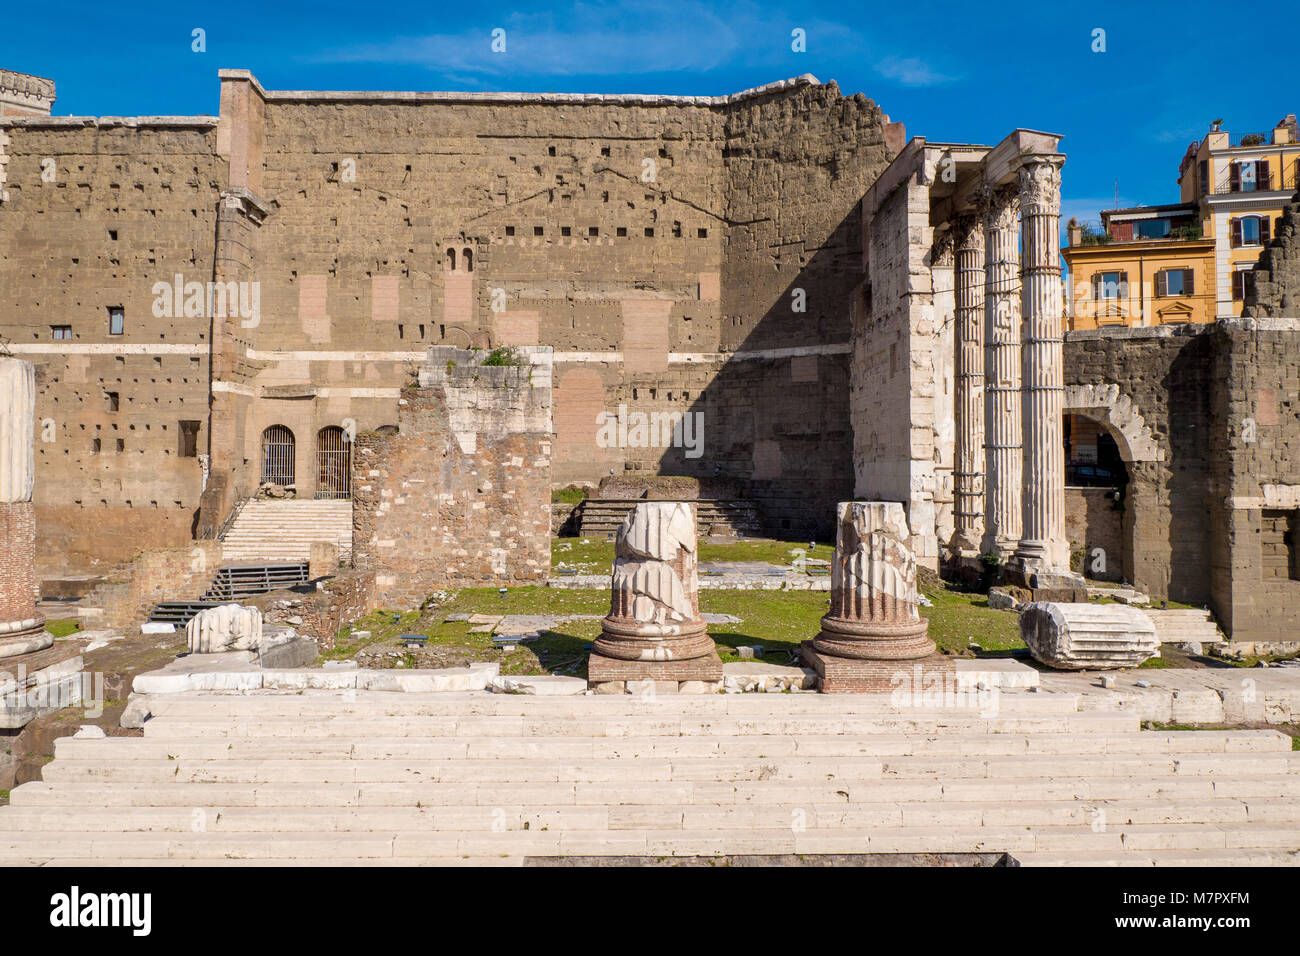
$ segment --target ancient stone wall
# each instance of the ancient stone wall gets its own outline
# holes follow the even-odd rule
[[[1282,216],[1278,219],[1273,237],[1262,253],[1253,271],[1254,279],[1253,290],[1248,289],[1247,300],[1243,312],[1244,317],[1294,317],[1300,314],[1300,194],[1285,208]]]
[[[213,118],[5,118],[0,124],[8,138],[8,197],[0,206],[0,332],[12,353],[37,365],[36,456],[36,509],[40,540],[36,558],[42,568],[86,569],[102,560],[125,561],[144,548],[188,541],[203,481],[198,455],[206,451],[209,322],[185,311],[156,315],[155,282],[208,281],[212,274],[216,190],[225,166],[214,151]],[[182,421],[196,422],[195,457],[183,457]],[[112,334],[110,310],[122,308],[122,333]]]
[[[91,622],[112,627],[134,625],[148,618],[149,613],[156,604],[167,601],[197,601],[207,591],[221,562],[221,547],[218,541],[201,541],[174,548],[147,549],[142,551],[110,581],[100,585],[86,598],[85,605],[102,609],[102,617]]]
[[[405,389],[399,403],[396,434],[370,432],[358,434],[353,457],[354,520],[353,563],[375,574],[369,600],[372,607],[410,608],[421,605],[430,593],[441,588],[543,581],[549,573],[551,521],[550,497],[551,407],[549,349],[520,349],[523,365],[481,366],[483,354],[449,348],[432,348],[418,388]]]
[[[1214,485],[1211,603],[1220,619],[1238,640],[1278,640],[1300,629],[1300,584],[1295,557],[1300,544],[1294,531],[1300,509],[1300,393],[1300,319],[1260,318],[1216,323],[1213,334],[1216,346],[1213,374],[1214,413],[1209,451]],[[1280,548],[1285,573],[1278,574],[1275,559]]]
[[[1123,571],[1128,580],[1154,597],[1199,604],[1209,600],[1211,542],[1207,517],[1212,508],[1210,446],[1213,345],[1203,326],[1164,326],[1153,328],[1090,330],[1067,333],[1064,349],[1065,411],[1084,414],[1100,423],[1115,438],[1130,478],[1122,501]]]
[[[805,77],[730,97],[268,93],[245,71],[222,71],[221,118],[6,119],[10,201],[0,203],[0,329],[43,366],[41,418],[51,418],[60,438],[39,452],[42,540],[57,546],[63,566],[124,559],[141,547],[214,534],[232,505],[259,484],[262,431],[279,424],[294,432],[298,494],[315,493],[317,435],[328,426],[364,431],[395,424],[398,398],[429,346],[548,345],[555,349],[555,482],[595,482],[611,471],[733,477],[777,528],[829,527],[834,504],[850,491],[849,420],[845,395],[852,291],[861,280],[859,199],[900,145],[901,132],[869,99]],[[256,286],[256,317],[155,317],[153,284],[176,277]],[[626,419],[652,413],[695,416],[697,443],[609,446],[597,433],[600,413]],[[177,457],[181,420],[198,421],[199,460]],[[109,308],[125,309],[125,334],[108,335]],[[53,325],[67,322],[72,339],[53,341]],[[54,159],[58,179],[41,179],[44,158]],[[78,532],[89,525],[110,530],[92,540]]]

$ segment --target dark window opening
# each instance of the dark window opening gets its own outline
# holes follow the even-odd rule
[[[198,436],[201,422],[191,420],[181,420],[179,424],[178,443],[178,456],[184,458],[196,458],[198,451]]]

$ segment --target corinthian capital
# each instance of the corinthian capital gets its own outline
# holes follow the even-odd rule
[[[1017,228],[1019,193],[1015,186],[995,186],[987,184],[982,189],[981,197],[984,214],[984,223],[986,232],[1011,231]]]
[[[963,214],[954,218],[952,222],[952,232],[956,253],[970,251],[984,251],[984,236],[982,216],[977,214]]]
[[[1019,171],[1019,194],[1021,206],[1026,215],[1060,215],[1060,158],[1032,156],[1025,159]]]

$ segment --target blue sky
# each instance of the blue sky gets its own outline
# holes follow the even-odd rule
[[[217,112],[217,68],[249,68],[272,89],[492,90],[722,94],[807,72],[873,98],[911,134],[942,141],[995,142],[1017,125],[1065,134],[1064,215],[1096,220],[1100,208],[1113,206],[1117,180],[1120,206],[1177,201],[1176,170],[1184,148],[1220,116],[1233,135],[1269,129],[1286,113],[1300,109],[1296,68],[1283,54],[1296,22],[1283,8],[1190,2],[1162,5],[1139,3],[853,3],[722,4],[679,0],[620,0],[504,6],[492,3],[366,3],[325,0],[308,4],[228,0],[222,3],[65,3],[53,8],[34,3],[10,3],[0,21],[0,67],[51,77],[58,83],[57,115],[211,114]],[[492,29],[506,29],[506,53],[490,52]],[[192,52],[192,29],[206,30],[206,53]],[[806,32],[806,53],[792,51],[791,30]],[[1105,52],[1092,52],[1096,29],[1105,30]]]

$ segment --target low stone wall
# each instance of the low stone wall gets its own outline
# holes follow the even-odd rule
[[[99,586],[87,598],[86,604],[102,608],[102,624],[112,627],[122,627],[143,622],[154,606],[161,602],[199,600],[207,590],[221,562],[222,547],[220,541],[195,541],[183,547],[148,550],[137,556],[118,579]]]

